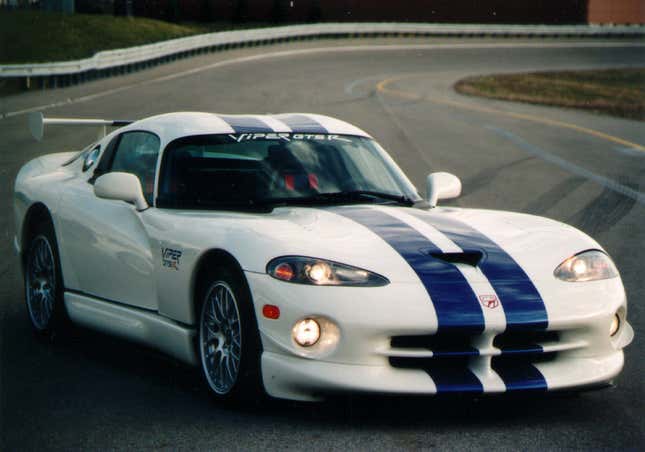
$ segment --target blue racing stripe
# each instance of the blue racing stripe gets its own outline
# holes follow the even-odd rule
[[[441,253],[441,250],[424,236],[407,224],[381,211],[367,208],[338,208],[333,211],[363,225],[379,236],[403,257],[418,276],[432,300],[438,320],[438,334],[452,331],[476,334],[480,333],[486,328],[481,306],[475,293],[460,271],[454,265],[429,256],[429,252]]]
[[[512,348],[508,347],[506,348],[502,347],[501,350],[502,355],[520,355],[524,356],[528,354],[536,354],[543,353],[543,347],[537,344],[528,344],[521,347]]]
[[[545,378],[537,368],[529,362],[523,362],[512,359],[508,359],[501,361],[497,359],[493,359],[492,366],[493,370],[501,377],[506,386],[507,391],[530,390],[536,390],[545,391],[548,387]]]
[[[234,129],[235,133],[272,133],[275,131],[262,121],[256,118],[245,116],[231,116],[219,115],[217,116],[226,122]]]
[[[433,357],[443,358],[452,357],[468,357],[479,356],[479,350],[475,348],[471,347],[466,347],[462,350],[458,350],[454,349],[453,350],[445,349],[430,349],[433,353]]]
[[[325,134],[329,133],[327,129],[322,126],[319,122],[305,115],[297,114],[287,114],[285,115],[279,115],[275,117],[284,123],[296,133],[306,133]]]
[[[475,374],[467,368],[461,365],[453,367],[448,366],[436,367],[430,367],[425,369],[432,379],[437,389],[437,393],[445,393],[466,392],[483,393],[483,386]]]
[[[537,289],[528,276],[516,261],[497,244],[477,230],[458,220],[442,215],[433,214],[416,216],[432,225],[444,234],[464,250],[482,250],[485,256],[478,266],[487,278],[497,294],[504,309],[508,331],[517,330],[525,330],[546,329],[548,325],[548,317],[544,303]]]

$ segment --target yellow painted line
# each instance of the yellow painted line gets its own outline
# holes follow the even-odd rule
[[[452,106],[459,108],[505,116],[534,122],[556,127],[568,129],[593,136],[602,139],[645,152],[645,146],[599,131],[569,123],[535,116],[527,114],[510,112],[495,109],[486,107],[443,99],[436,99],[423,96],[413,93],[390,88],[387,86],[392,83],[407,78],[419,77],[424,74],[413,74],[401,76],[393,77],[383,80],[376,85],[377,91],[383,93],[411,100],[425,100],[434,103]]]

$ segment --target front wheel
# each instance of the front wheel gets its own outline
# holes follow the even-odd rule
[[[44,222],[36,228],[35,233],[29,241],[25,261],[24,272],[25,298],[30,321],[34,331],[39,338],[51,340],[55,334],[61,331],[67,322],[67,317],[63,300],[63,284],[56,241],[53,228],[49,223]]]
[[[217,400],[241,400],[245,401],[256,400],[258,395],[263,394],[260,371],[260,360],[261,346],[250,293],[241,277],[235,277],[230,271],[220,270],[210,277],[201,292],[201,304],[199,324],[198,349],[202,372],[212,394]]]

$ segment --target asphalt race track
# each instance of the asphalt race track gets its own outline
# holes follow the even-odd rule
[[[53,91],[33,92],[0,99],[0,196],[0,219],[1,411],[0,450],[149,448],[188,449],[401,449],[448,449],[481,448],[542,450],[560,448],[637,449],[645,447],[644,389],[645,295],[642,260],[645,248],[645,123],[561,109],[470,98],[455,94],[450,86],[463,76],[493,72],[645,65],[645,43],[552,40],[538,41],[434,39],[320,41],[252,48],[200,56],[132,74]],[[69,128],[50,128],[41,144],[29,139],[24,111],[44,106],[48,115],[132,119],[169,111],[196,110],[232,113],[306,111],[339,116],[365,129],[386,147],[423,193],[425,175],[431,171],[451,171],[463,180],[464,194],[454,205],[510,210],[542,215],[571,224],[594,236],[616,260],[628,292],[630,320],[637,334],[626,354],[626,367],[613,388],[567,397],[457,399],[345,398],[320,404],[272,403],[240,410],[212,404],[197,372],[147,349],[87,331],[64,343],[39,344],[31,334],[22,295],[22,282],[12,244],[14,232],[11,198],[14,177],[22,164],[43,153],[82,148],[92,140],[95,131]]]

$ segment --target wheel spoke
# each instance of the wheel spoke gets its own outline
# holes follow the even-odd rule
[[[215,317],[212,311],[208,310],[205,314],[205,321],[204,323],[206,328],[209,335],[209,338],[217,335],[219,331],[219,323]]]
[[[40,273],[41,272],[45,269],[45,259],[44,254],[45,250],[43,242],[41,240],[37,249],[37,261]]]
[[[45,271],[47,268],[48,255],[48,251],[47,246],[44,240],[42,240],[39,245],[39,262],[41,271]]]
[[[241,343],[239,339],[239,338],[233,337],[232,342],[236,347],[241,348]]]
[[[214,329],[215,324],[208,324],[207,322],[206,327],[207,331],[210,337],[214,337],[216,336],[218,332]]]
[[[224,324],[224,323],[226,319],[226,313],[225,313],[222,305],[223,305],[222,297],[221,296],[217,298],[217,302],[216,309],[219,315],[220,320],[221,318],[220,324]]]
[[[214,299],[211,299],[211,301],[210,310],[213,316],[213,319],[219,326],[222,322],[218,315],[217,314],[217,295],[215,295]]]
[[[43,305],[44,311],[48,315],[51,310],[51,301],[49,296],[45,294],[44,294],[42,298]]]
[[[40,325],[45,325],[46,323],[45,310],[43,307],[43,298],[41,294],[38,306],[38,315],[40,323]]]
[[[41,272],[41,267],[42,269],[40,258],[41,260],[40,253],[40,244],[36,244],[32,252],[32,260],[34,271],[37,274]]]
[[[234,381],[235,377],[235,372],[233,368],[232,367],[234,366],[233,362],[234,361],[229,358],[231,357],[227,357],[226,362],[226,368],[228,379],[232,382]]]
[[[50,316],[53,315],[54,308],[55,304],[55,299],[53,294],[51,294],[48,296],[49,304],[49,314]]]
[[[231,322],[230,321],[230,310],[231,306],[230,305],[231,301],[230,300],[230,296],[228,292],[227,291],[224,295],[223,306],[223,310],[226,316],[227,321]]]

